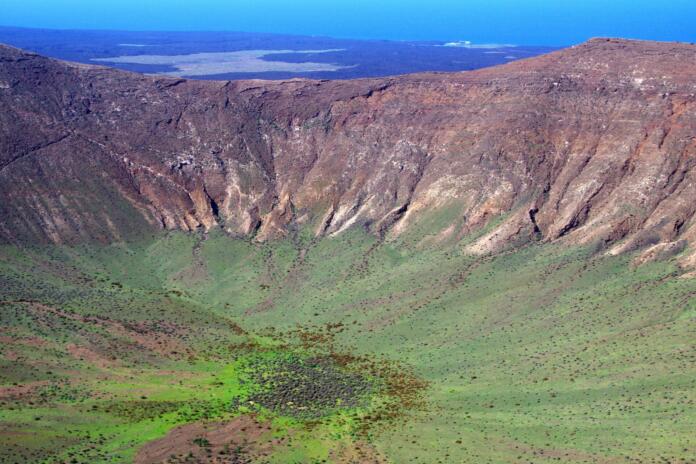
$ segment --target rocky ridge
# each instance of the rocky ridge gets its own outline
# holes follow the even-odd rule
[[[105,68],[61,62],[0,45],[0,242],[74,243],[87,240],[116,241],[156,228],[192,230],[220,227],[231,234],[269,241],[303,225],[319,236],[337,234],[359,225],[389,241],[422,232],[420,241],[458,241],[466,238],[469,252],[487,253],[535,240],[594,245],[610,254],[643,249],[639,262],[678,254],[685,268],[696,265],[696,45],[595,39],[576,47],[503,66],[457,74],[426,74],[347,81],[312,81],[308,80],[209,82],[144,76]]]

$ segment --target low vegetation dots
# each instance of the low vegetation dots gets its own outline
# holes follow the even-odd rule
[[[250,360],[244,367],[253,385],[256,385],[255,391],[249,396],[249,403],[262,406],[281,415],[303,419],[319,419],[341,409],[351,409],[368,406],[368,399],[374,388],[369,381],[358,373],[346,372],[337,366],[331,357],[302,357],[292,354]]]
[[[258,244],[212,232],[208,235],[163,233],[150,239],[110,245],[0,247],[0,463],[87,463],[128,462],[147,463],[473,462],[480,463],[605,462],[609,463],[692,462],[694,453],[696,359],[693,341],[696,311],[696,283],[682,275],[673,258],[635,266],[630,255],[610,257],[585,248],[532,245],[495,256],[472,257],[459,245],[429,247],[406,236],[402,242],[381,241],[356,229],[335,237],[312,241],[303,230],[289,238]]]

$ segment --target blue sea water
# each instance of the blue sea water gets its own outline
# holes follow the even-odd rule
[[[580,42],[594,36],[607,36],[659,40],[696,42],[696,0],[397,0],[0,0],[0,25],[11,26],[57,28],[143,30],[216,30],[283,33],[340,37],[403,40],[469,40],[475,43],[505,43],[531,45],[566,45]]]

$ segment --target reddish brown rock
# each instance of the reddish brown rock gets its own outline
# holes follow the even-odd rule
[[[230,233],[264,240],[280,236],[297,224],[309,225],[319,235],[335,234],[357,224],[389,239],[425,229],[429,240],[458,240],[503,216],[497,226],[467,247],[471,252],[484,253],[532,240],[601,244],[613,253],[646,248],[646,259],[696,244],[696,45],[596,39],[579,46],[540,57],[468,73],[419,75],[350,81],[210,82],[158,78],[55,61],[7,47],[0,49],[0,237],[5,241],[41,241],[120,240],[153,227],[189,230],[221,226]],[[684,263],[696,264],[696,255],[687,253]]]

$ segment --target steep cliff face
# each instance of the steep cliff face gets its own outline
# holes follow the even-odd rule
[[[267,241],[298,225],[311,226],[317,235],[336,234],[358,224],[389,240],[423,229],[432,240],[455,241],[485,228],[486,233],[466,247],[473,253],[484,253],[532,240],[602,244],[611,254],[644,248],[643,260],[679,252],[696,243],[696,45],[596,39],[585,44],[541,57],[469,73],[417,75],[357,81],[205,82],[156,78],[55,61],[7,47],[0,49],[0,235],[3,241],[73,242],[83,240],[120,240],[152,228],[185,229],[222,227],[229,233]],[[683,263],[696,266],[696,254],[684,253]]]

